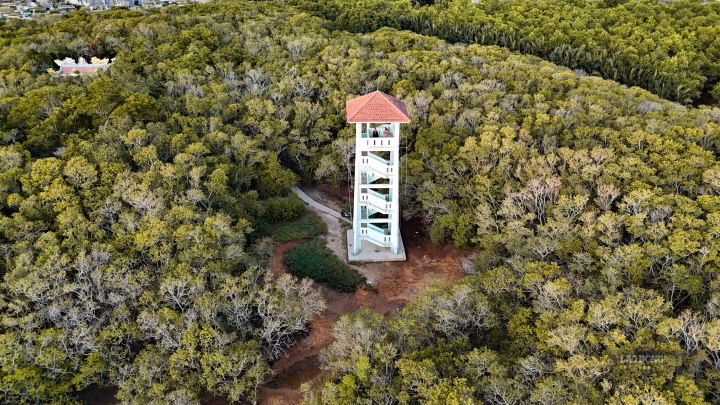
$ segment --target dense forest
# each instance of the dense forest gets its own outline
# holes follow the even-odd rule
[[[714,1],[688,0],[673,1],[643,0],[591,0],[569,1],[539,0],[481,0],[474,3],[469,0],[412,1],[426,6],[413,8],[408,0],[317,1],[313,0],[288,0],[306,11],[330,20],[333,27],[358,32],[370,32],[384,26],[411,30],[418,33],[437,36],[449,41],[501,46],[527,54],[537,55],[560,65],[575,68],[629,85],[640,86],[665,98],[685,103],[719,104],[720,100],[720,14],[720,4]]]
[[[341,319],[334,328],[335,341],[322,356],[328,380],[306,390],[308,403],[525,403],[706,404],[720,402],[720,163],[720,109],[695,108],[662,99],[652,93],[495,46],[456,43],[393,28],[339,30],[337,15],[312,16],[283,2],[214,2],[148,11],[118,10],[0,23],[0,248],[4,259],[0,265],[0,396],[7,403],[69,403],[89,384],[117,386],[123,403],[197,403],[202,390],[251,403],[270,366],[324,307],[323,299],[307,280],[269,278],[267,267],[274,243],[258,231],[285,211],[287,189],[301,181],[344,184],[351,173],[353,131],[344,122],[344,100],[378,88],[405,101],[414,122],[403,127],[403,216],[421,218],[431,237],[474,252],[475,274],[450,287],[432,287],[395,316],[387,317],[365,310]],[[114,57],[110,70],[96,76],[59,77],[48,74],[54,60],[68,56]],[[377,15],[390,20],[394,9],[423,13],[450,13],[457,4],[423,7],[397,1]],[[691,58],[702,77],[695,92],[716,78],[706,56]],[[647,1],[607,5],[632,10]],[[581,7],[584,2],[555,2],[557,7]],[[92,56],[86,44],[98,35]]]

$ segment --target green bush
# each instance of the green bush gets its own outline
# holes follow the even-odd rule
[[[327,231],[327,226],[322,220],[312,213],[309,213],[298,220],[286,223],[284,223],[272,228],[269,233],[275,241],[280,243],[295,240],[310,239],[323,234]]]
[[[289,221],[296,219],[302,216],[305,211],[304,203],[295,195],[293,194],[287,197],[277,197],[269,198],[265,203],[265,210],[264,217],[268,223],[275,223]]]
[[[298,183],[299,177],[292,171],[282,166],[274,155],[270,155],[267,159],[257,179],[257,188],[261,196],[266,197],[272,197],[281,195]]]
[[[299,277],[309,277],[316,281],[324,283],[330,287],[339,291],[350,292],[354,291],[358,285],[364,281],[362,276],[355,270],[350,267],[336,256],[330,250],[326,248],[321,240],[314,239],[298,244],[287,251],[283,261],[292,275]]]

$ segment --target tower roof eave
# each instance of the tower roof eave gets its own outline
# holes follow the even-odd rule
[[[347,122],[351,123],[370,122],[387,122],[410,123],[411,121],[404,103],[396,98],[380,91],[375,91],[347,101],[346,102],[346,112]]]

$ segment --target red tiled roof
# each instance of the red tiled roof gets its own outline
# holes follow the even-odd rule
[[[406,106],[399,99],[379,91],[375,91],[347,101],[346,102],[347,123],[366,122],[374,123],[381,122],[394,122],[407,123],[411,122],[407,112]]]

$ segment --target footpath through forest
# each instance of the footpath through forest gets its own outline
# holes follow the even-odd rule
[[[338,210],[328,206],[324,205],[319,202],[314,200],[298,187],[292,187],[291,190],[304,202],[309,206],[315,210],[346,222],[350,223],[351,221],[343,217]]]
[[[284,357],[274,363],[273,368],[275,375],[259,390],[259,403],[272,405],[281,404],[296,404],[302,401],[303,395],[300,387],[303,382],[315,383],[325,376],[320,368],[320,352],[333,342],[332,326],[343,315],[352,313],[364,306],[383,314],[391,314],[399,310],[409,301],[418,295],[430,284],[436,282],[451,284],[463,277],[462,260],[463,254],[448,244],[433,244],[418,232],[419,224],[411,222],[402,222],[401,227],[408,259],[404,262],[371,263],[353,267],[365,276],[374,290],[360,289],[353,293],[340,293],[323,285],[315,284],[324,295],[327,305],[326,310],[311,321],[311,330],[308,336],[290,348]],[[328,231],[324,237],[327,247],[343,260],[347,260],[343,225],[348,221],[341,217],[338,211],[346,198],[341,190],[325,187],[321,189],[292,190],[304,201],[311,201],[308,205],[327,225]],[[276,248],[271,263],[271,272],[276,277],[286,272],[283,262],[285,252],[298,241],[282,243]]]

